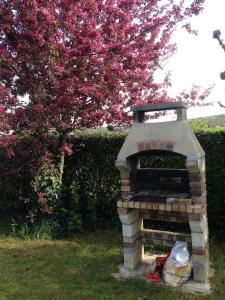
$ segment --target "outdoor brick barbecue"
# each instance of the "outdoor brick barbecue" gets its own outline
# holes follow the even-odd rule
[[[121,186],[121,198],[117,203],[119,216],[122,223],[124,250],[124,268],[131,270],[135,270],[143,258],[144,253],[142,245],[148,243],[156,245],[160,245],[172,248],[176,240],[185,241],[189,244],[192,257],[193,267],[193,277],[194,281],[208,284],[209,272],[208,235],[206,197],[205,162],[205,154],[198,141],[188,124],[186,116],[186,105],[182,102],[177,102],[173,103],[160,103],[152,105],[138,106],[132,107],[134,119],[134,123],[118,155],[116,162],[116,166],[120,172]],[[187,169],[140,168],[140,155],[144,153],[152,153],[155,151],[163,153],[179,154],[185,156]],[[155,220],[179,223],[189,223],[191,234],[186,234],[156,230],[152,230],[143,228],[143,219],[151,220]],[[175,121],[160,123],[144,123],[144,116],[145,112],[160,111],[165,110],[177,110],[177,120]]]

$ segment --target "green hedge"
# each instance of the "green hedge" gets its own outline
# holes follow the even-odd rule
[[[111,133],[109,134],[101,134],[85,136],[79,136],[73,143],[86,145],[82,149],[67,160],[67,170],[71,177],[76,178],[79,186],[79,205],[83,218],[83,224],[87,227],[106,227],[113,226],[119,221],[116,212],[116,201],[119,195],[119,175],[114,165],[115,160],[119,150],[125,138],[125,134],[117,133]],[[207,179],[207,191],[208,215],[211,234],[219,235],[224,232],[225,228],[225,128],[219,128],[217,129],[208,129],[204,131],[197,131],[195,133],[206,154],[206,163],[207,169],[206,173]],[[69,182],[69,178],[65,181]]]
[[[73,156],[67,159],[67,175],[66,182],[70,182],[72,177],[77,181],[79,188],[79,202],[77,208],[82,216],[83,224],[87,227],[106,227],[113,226],[117,223],[116,204],[119,194],[119,175],[114,165],[117,154],[125,138],[125,134],[115,133],[101,134],[85,136],[80,136],[73,142],[76,144],[82,144],[85,146],[80,148],[80,152],[75,152]],[[207,174],[208,210],[209,222],[212,233],[218,234],[222,233],[225,228],[225,134],[225,129],[212,129],[200,132],[196,132],[196,136],[206,153]]]
[[[63,207],[59,208],[66,213],[61,214],[63,222],[67,222],[68,226],[72,231],[76,229],[93,230],[96,228],[112,228],[119,224],[116,208],[116,202],[119,197],[119,174],[114,165],[118,153],[125,139],[126,133],[102,132],[92,133],[80,134],[71,139],[74,151],[73,155],[66,159],[64,178],[64,200]],[[211,234],[220,236],[225,231],[225,128],[211,129],[196,132],[196,136],[206,153],[208,205],[208,215]],[[15,189],[10,191],[11,194],[5,194],[1,202],[9,204],[14,201],[14,208],[18,207],[19,184],[15,185]],[[24,193],[29,193],[29,178],[23,179],[23,193]],[[24,195],[23,197],[32,197],[32,195]]]
[[[114,228],[118,223],[118,219],[116,205],[117,200],[119,197],[119,173],[115,167],[115,161],[118,153],[124,141],[125,134],[111,133],[97,133],[99,134],[81,135],[71,140],[73,145],[74,153],[71,157],[67,157],[65,169],[64,184],[69,185],[73,182],[75,182],[75,186],[77,186],[78,200],[75,206],[76,211],[80,213],[82,224],[84,229],[107,228]]]
[[[196,135],[206,154],[206,170],[207,192],[208,216],[209,222],[209,226],[211,233],[216,235],[221,238],[224,237],[225,223],[225,128],[219,128],[217,129],[209,129],[203,132],[196,132]]]

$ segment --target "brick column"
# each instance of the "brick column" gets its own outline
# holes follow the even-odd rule
[[[208,234],[208,228],[206,211],[203,210],[202,213],[198,214],[188,214],[190,229],[191,227],[192,245],[192,254],[193,270],[194,280],[197,281],[201,282],[208,283],[209,273],[209,257]]]
[[[120,169],[120,182],[121,194],[121,198],[124,202],[125,201],[129,200],[130,190],[131,190],[130,183],[130,173],[127,169],[123,168],[125,169]]]
[[[201,209],[200,213],[188,214],[188,218],[191,231],[192,243],[192,252],[193,272],[194,280],[199,282],[208,283],[209,275],[209,257],[208,234],[208,223],[207,219],[206,196],[206,192],[205,169],[205,158],[203,157],[200,159],[187,159],[186,165],[189,171],[190,193],[192,201],[194,205],[200,205]]]
[[[199,174],[191,173],[189,174],[190,186],[190,194],[194,204],[206,204],[206,183],[205,174]]]
[[[118,212],[122,225],[123,238],[124,254],[124,267],[129,269],[134,270],[141,261],[143,253],[143,247],[142,245],[140,236],[142,227],[143,227],[143,222],[142,218],[139,217],[139,214],[138,209],[132,209],[118,208]]]

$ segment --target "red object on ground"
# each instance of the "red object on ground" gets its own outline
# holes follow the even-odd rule
[[[148,272],[145,273],[146,277],[147,280],[152,282],[156,284],[160,284],[161,283],[159,279],[159,272],[157,271],[155,271],[153,275]]]
[[[156,284],[161,284],[161,282],[159,278],[159,276],[163,269],[163,267],[169,255],[168,253],[167,256],[163,257],[157,257],[156,260],[156,269],[154,273],[152,274],[151,274],[148,272],[145,273],[146,278],[147,280],[152,282]]]

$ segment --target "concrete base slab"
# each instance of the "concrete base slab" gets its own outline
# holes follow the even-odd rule
[[[124,265],[119,265],[118,268],[118,273],[113,274],[114,277],[121,278],[139,277],[144,275],[146,271],[148,266],[142,263],[140,263],[135,270],[132,270],[124,267]]]
[[[182,290],[182,291],[194,294],[205,295],[210,295],[212,292],[212,290],[209,284],[210,283],[201,283],[191,280],[189,280],[180,287],[178,288]]]
[[[138,277],[143,276],[146,272],[150,272],[152,274],[154,273],[156,266],[156,257],[160,256],[160,255],[148,255],[144,254],[141,261],[135,269],[135,270],[130,269],[125,267],[124,266],[123,264],[118,266],[118,273],[114,273],[113,275],[115,278],[119,278]],[[162,255],[161,256],[165,256],[166,255]]]
[[[155,267],[155,260],[158,255],[147,255],[145,254],[142,259],[141,263],[133,270],[124,267],[124,265],[119,265],[118,268],[118,273],[113,273],[112,276],[117,279],[123,279],[131,277],[138,277],[146,281],[145,276],[144,276],[146,272],[154,273]],[[210,295],[212,292],[212,290],[209,283],[203,283],[197,282],[192,279],[191,279],[184,283],[179,287],[173,288],[174,289],[180,291],[197,295]],[[213,274],[213,269],[211,266],[210,271],[210,278]],[[162,286],[167,286],[169,285],[165,284],[162,280]],[[164,256],[166,255],[161,255]]]
[[[179,287],[177,287],[173,288],[162,282],[161,281],[162,286],[166,287],[167,286],[173,289],[187,293],[190,293],[196,295],[209,295],[213,292],[209,284],[196,282],[192,280],[189,280],[189,281],[183,284]],[[136,271],[133,271],[126,269],[121,265],[117,268],[119,268],[119,272],[117,273],[113,273],[112,275],[115,279],[119,279],[119,280],[132,277],[138,277],[144,280],[146,280],[144,276],[144,275],[146,271],[146,267],[143,263],[143,265],[140,264]],[[153,283],[152,283],[150,284],[155,284]]]

